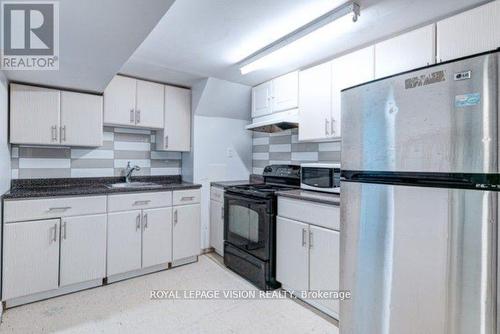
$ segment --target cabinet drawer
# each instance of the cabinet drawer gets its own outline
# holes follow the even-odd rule
[[[175,191],[173,193],[173,205],[180,205],[195,204],[200,202],[200,189],[191,189],[193,190],[189,190]]]
[[[106,196],[93,196],[91,197],[74,197],[52,198],[25,200],[11,200],[5,201],[4,208],[4,221],[7,222],[64,217],[92,214],[106,213]]]
[[[132,210],[144,209],[160,207],[167,207],[172,205],[172,192],[150,192],[146,193],[121,194],[113,195],[108,196],[108,212],[112,212]]]
[[[322,204],[309,201],[305,201],[281,197],[278,197],[278,215],[290,219],[311,224],[313,225],[320,226],[330,229],[339,230],[340,224],[340,208],[337,206]]]
[[[212,186],[211,188],[210,199],[213,200],[220,202],[223,202],[224,200],[224,190],[223,188],[215,187]]]

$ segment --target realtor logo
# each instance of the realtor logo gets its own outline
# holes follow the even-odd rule
[[[1,1],[1,16],[2,20],[1,29],[1,60],[0,69],[5,70],[59,70],[59,3],[55,1]]]

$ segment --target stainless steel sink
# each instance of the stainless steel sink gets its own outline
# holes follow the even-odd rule
[[[160,188],[163,186],[162,185],[154,183],[148,182],[132,182],[128,183],[124,182],[123,183],[119,183],[109,184],[105,186],[111,189],[136,188]]]

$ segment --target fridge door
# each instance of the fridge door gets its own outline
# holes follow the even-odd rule
[[[497,173],[497,167],[498,59],[498,52],[436,66],[425,69],[388,78],[344,91],[342,95],[342,170],[347,171],[387,171],[449,173]]]
[[[496,333],[496,308],[497,193],[487,191],[400,186],[343,182],[341,192],[341,236],[340,245],[341,263],[340,284],[341,290],[351,290],[352,299],[340,302],[340,333],[345,334],[398,334],[445,333],[449,334]]]

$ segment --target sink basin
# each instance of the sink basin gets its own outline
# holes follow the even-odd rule
[[[128,183],[124,182],[122,183],[116,183],[107,185],[105,186],[111,189],[136,188],[160,188],[163,186],[162,185],[154,183],[148,182],[132,182]]]

